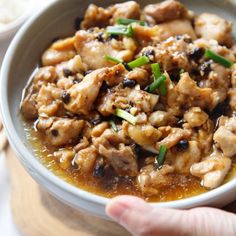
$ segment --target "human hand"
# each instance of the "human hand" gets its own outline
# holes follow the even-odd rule
[[[106,209],[107,214],[117,222],[128,230],[132,234],[136,236],[179,236],[183,235],[206,236],[236,236],[236,215],[222,210],[204,207],[191,209],[192,210],[181,210],[158,208],[153,208],[143,200],[139,198],[130,196],[121,196],[113,199]]]

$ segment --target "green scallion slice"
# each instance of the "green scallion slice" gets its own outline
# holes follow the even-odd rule
[[[131,25],[126,26],[124,25],[117,25],[115,26],[109,26],[106,28],[106,32],[111,35],[123,35],[128,37],[132,37],[133,35],[133,29]]]
[[[108,55],[105,55],[104,58],[108,61],[110,61],[116,63],[123,63],[123,61],[117,58],[112,57]]]
[[[158,156],[156,158],[155,163],[159,169],[161,166],[163,166],[164,162],[165,162],[165,158],[167,151],[167,147],[165,145],[161,145],[160,147]]]
[[[230,68],[234,63],[232,61],[228,60],[227,59],[223,57],[218,54],[217,54],[212,51],[208,49],[206,49],[205,53],[205,57],[209,59],[211,59],[216,62],[228,68]]]
[[[118,129],[114,121],[115,120],[110,120],[109,122],[112,128],[115,132],[118,132]]]
[[[154,76],[155,79],[157,79],[161,76],[161,72],[159,63],[155,63],[151,65],[152,72]]]
[[[164,84],[165,80],[166,82],[166,77],[163,73],[159,78],[155,80],[150,84],[148,88],[148,92],[152,93],[153,92],[163,84]]]
[[[134,69],[134,68],[142,66],[149,63],[149,58],[146,56],[142,56],[136,59],[137,60],[132,61],[127,64],[130,69]]]
[[[146,22],[138,20],[132,19],[122,18],[118,18],[116,21],[117,24],[124,25],[128,25],[134,23],[136,23],[142,26],[146,26],[147,24]]]
[[[134,125],[136,124],[137,120],[137,118],[124,110],[117,108],[115,111],[115,115],[125,120]]]
[[[165,96],[167,93],[167,89],[164,83],[160,85],[159,89],[159,93],[161,96]]]

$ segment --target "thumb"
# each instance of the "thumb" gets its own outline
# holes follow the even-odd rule
[[[106,211],[108,215],[116,221],[123,226],[130,232],[134,235],[146,236],[153,235],[163,236],[182,235],[187,235],[188,231],[188,227],[185,223],[183,217],[183,212],[181,211],[170,209],[159,209],[153,208],[148,204],[140,198],[129,196],[121,196],[113,199],[111,203],[107,206]],[[182,225],[182,227],[179,226]]]
[[[143,200],[136,197],[126,196],[121,196],[113,199],[106,209],[107,214],[117,222],[126,228],[131,234],[139,236],[174,236],[187,235],[206,236],[210,235],[219,236],[225,235],[230,236],[236,235],[236,215],[212,208],[198,208],[191,210],[180,210],[157,208],[153,208]]]

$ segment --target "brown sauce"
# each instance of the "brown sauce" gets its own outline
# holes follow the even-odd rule
[[[32,123],[26,122],[24,120],[24,125],[28,141],[30,145],[33,149],[35,155],[42,163],[45,166],[56,175],[64,180],[64,181],[84,190],[102,196],[109,198],[119,195],[125,194],[138,196],[143,198],[148,201],[153,202],[162,202],[181,199],[187,198],[193,196],[198,195],[207,191],[205,188],[201,187],[200,182],[196,177],[183,175],[179,174],[173,174],[174,179],[174,183],[170,185],[163,187],[158,195],[153,197],[147,197],[143,196],[141,192],[137,188],[135,182],[135,178],[129,177],[120,177],[115,175],[113,171],[108,171],[103,178],[96,178],[90,175],[86,175],[82,174],[74,167],[65,170],[61,168],[57,160],[53,156],[54,149],[43,144],[42,140],[39,133],[34,130]],[[233,176],[231,172],[231,179]]]

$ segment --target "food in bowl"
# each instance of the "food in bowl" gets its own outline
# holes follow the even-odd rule
[[[144,198],[149,201],[166,201],[190,197],[220,186],[233,174],[236,149],[233,145],[236,139],[235,129],[236,119],[234,112],[236,105],[236,81],[235,50],[232,37],[232,23],[213,14],[205,13],[197,16],[178,1],[169,0],[164,2],[145,6],[142,10],[139,4],[133,1],[113,5],[107,8],[102,8],[92,4],[88,8],[78,30],[74,36],[54,41],[42,56],[39,69],[37,68],[23,93],[21,108],[27,136],[37,156],[48,168],[68,182],[88,191],[107,197],[111,197],[122,194],[133,194]]]

